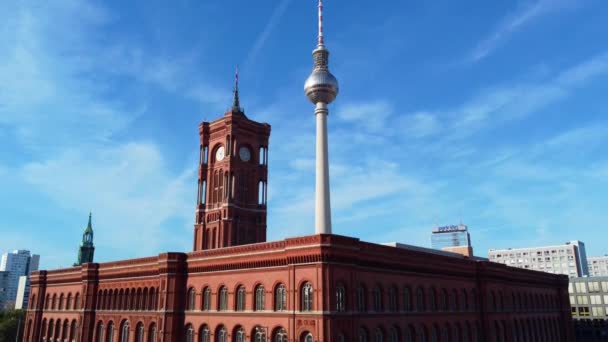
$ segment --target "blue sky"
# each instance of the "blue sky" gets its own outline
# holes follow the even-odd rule
[[[286,0],[260,1],[55,1],[5,1],[0,4],[0,241],[0,252],[23,247],[41,255],[42,268],[68,266],[74,261],[89,210],[93,211],[97,262],[191,250],[194,213],[199,121],[217,119],[230,104],[235,65],[239,63],[241,101],[251,119],[271,123],[268,236],[272,240],[314,233],[314,108],[303,95],[302,85],[311,70],[311,52],[316,42],[316,9],[314,1]],[[401,1],[325,0],[325,34],[332,70],[341,83],[340,95],[330,107],[329,128],[331,182],[334,232],[376,242],[398,241],[428,247],[432,226],[463,222],[469,225],[476,254],[486,256],[488,249],[562,243],[575,238],[586,242],[588,255],[608,254],[608,236],[605,232],[608,203],[608,47],[605,22],[608,4],[600,0],[540,0],[494,1]]]

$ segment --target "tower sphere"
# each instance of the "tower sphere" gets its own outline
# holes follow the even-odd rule
[[[305,82],[304,87],[305,94],[313,104],[322,103],[329,104],[334,101],[339,91],[338,81],[331,73],[328,68],[328,59],[329,51],[324,48],[324,46],[319,46],[313,51],[314,67],[312,72]]]
[[[310,76],[306,80],[304,87],[305,94],[312,103],[322,103],[329,104],[334,101],[339,91],[337,79],[327,70],[314,70]]]

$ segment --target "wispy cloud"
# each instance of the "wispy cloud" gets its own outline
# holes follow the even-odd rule
[[[551,14],[568,7],[569,5],[573,5],[573,1],[569,0],[536,0],[532,1],[527,1],[521,4],[518,9],[504,17],[494,30],[487,37],[480,41],[470,54],[469,59],[470,62],[477,62],[485,58],[491,54],[501,45],[513,35],[535,20],[543,16]]]
[[[249,68],[255,60],[260,51],[261,51],[272,32],[279,23],[281,19],[285,13],[288,7],[292,0],[281,0],[272,13],[270,18],[266,25],[262,31],[258,36],[253,46],[249,52],[246,60],[244,66],[245,68]]]

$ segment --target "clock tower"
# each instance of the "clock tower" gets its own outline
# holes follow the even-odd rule
[[[232,107],[220,118],[212,122],[203,122],[199,125],[200,145],[200,154],[198,178],[198,189],[194,235],[194,251],[211,249],[262,242],[266,242],[268,144],[271,127],[266,123],[259,123],[247,118],[239,104],[238,83],[238,74],[237,74]]]

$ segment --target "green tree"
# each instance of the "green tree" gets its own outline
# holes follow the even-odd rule
[[[21,341],[23,333],[25,322],[25,310],[5,310],[0,312],[0,342],[10,342]],[[19,332],[19,336],[16,340],[17,334]]]

